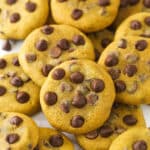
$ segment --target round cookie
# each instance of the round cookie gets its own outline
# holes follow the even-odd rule
[[[32,80],[40,86],[42,85],[52,68],[57,65],[67,60],[74,59],[82,58],[94,60],[95,55],[94,53],[93,46],[90,40],[81,32],[77,29],[73,27],[66,25],[53,25],[49,26],[45,26],[40,28],[36,30],[32,33],[29,36],[25,41],[22,47],[19,55],[19,59],[22,66],[25,72],[29,75]]]
[[[105,48],[113,41],[113,32],[110,31],[106,29],[98,32],[89,33],[88,36],[89,38],[92,42],[94,46],[96,58],[95,60],[97,61],[98,60],[100,55]]]
[[[115,39],[119,39],[123,37],[130,36],[138,36],[150,38],[150,13],[146,12],[141,12],[143,13],[138,13],[133,15],[129,17],[121,24],[117,30],[115,35]]]
[[[49,0],[23,0],[25,1],[19,0],[1,0],[0,9],[0,38],[8,39],[23,39],[34,29],[38,27],[39,27],[45,23],[49,12],[48,1]]]
[[[150,104],[150,89],[148,88],[150,83],[150,40],[147,38],[133,36],[129,36],[125,38],[119,39],[115,41],[107,47],[101,56],[99,60],[99,64],[105,68],[111,76],[114,81],[114,84],[116,88],[117,96],[117,101],[124,103],[131,104],[139,104],[143,103]]]
[[[110,150],[150,150],[150,130],[146,128],[142,127],[135,127],[137,128],[133,128],[125,132],[116,138],[113,142],[109,149]]]
[[[32,119],[22,114],[10,112],[1,112],[0,115],[0,130],[1,128],[0,137],[0,144],[1,150],[31,150],[37,145],[39,137],[39,130],[38,128]]]
[[[85,60],[77,60],[67,61],[54,68],[50,73],[47,79],[41,89],[40,98],[42,109],[44,113],[51,125],[60,130],[68,132],[77,134],[86,133],[97,128],[105,122],[109,115],[111,110],[112,104],[114,100],[115,96],[115,92],[114,88],[113,83],[110,77],[102,68],[98,68],[98,66],[96,63],[89,60]],[[101,116],[101,119],[98,118]]]
[[[40,90],[38,86],[30,80],[30,79],[23,71],[19,63],[17,54],[10,54],[0,58],[0,111],[18,112],[30,115],[37,112],[38,111],[40,106],[39,101],[39,94]]]
[[[143,114],[141,108],[138,106],[132,105],[128,105],[117,103],[115,103],[113,107],[109,118],[105,123],[105,124],[96,130],[95,130],[83,135],[80,135],[76,136],[79,143],[84,149],[85,150],[108,150],[112,142],[121,134],[127,130],[131,128],[141,126],[146,127]]]
[[[57,149],[62,150],[74,150],[74,147],[70,140],[65,136],[57,131],[53,129],[47,128],[40,128],[40,132],[38,145],[37,146],[34,150],[53,150]]]
[[[80,29],[85,32],[93,32],[101,30],[105,28],[111,24],[115,18],[117,14],[120,2],[115,0],[79,0],[51,0],[51,3],[52,15],[55,21],[60,24],[66,24],[74,26]]]

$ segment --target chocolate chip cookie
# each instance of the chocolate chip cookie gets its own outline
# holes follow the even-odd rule
[[[1,128],[0,137],[0,149],[3,150],[31,150],[37,145],[39,137],[39,130],[35,123],[34,123],[32,119],[24,115],[19,113],[7,112],[1,112],[0,115],[0,130]]]
[[[0,58],[0,111],[18,112],[30,115],[38,111],[40,106],[39,101],[39,90],[40,90],[38,86],[30,80],[30,79],[23,71],[20,65],[17,54],[10,54]]]
[[[138,106],[132,105],[128,105],[117,103],[116,102],[113,106],[109,119],[106,121],[104,125],[97,129],[86,134],[82,135],[76,136],[79,143],[84,149],[85,150],[108,150],[110,146],[114,139],[115,139],[121,134],[127,130],[131,128],[141,126],[146,127],[142,111],[140,107]]]
[[[94,60],[95,55],[94,53],[93,46],[90,40],[81,32],[77,29],[73,27],[66,25],[54,25],[48,26],[46,25],[34,31],[25,41],[22,47],[19,55],[19,59],[22,66],[25,72],[29,75],[32,80],[40,86],[41,86],[54,66],[56,66],[61,63],[67,60],[73,59],[84,58]]]
[[[133,36],[129,36],[117,40],[108,46],[102,54],[99,60],[99,64],[103,66],[111,76],[114,81],[115,89],[116,87],[117,97],[117,101],[124,103],[131,104],[139,104],[144,103],[149,104],[150,102],[150,89],[148,88],[150,83],[150,50],[149,52],[150,46],[150,40],[147,38]]]
[[[0,5],[0,38],[8,39],[23,39],[34,29],[38,27],[39,27],[45,23],[49,12],[48,1],[49,0],[27,0],[23,1],[17,0],[1,0]]]
[[[77,60],[67,61],[54,68],[50,73],[47,79],[42,87],[40,95],[40,100],[42,108],[44,113],[51,125],[60,130],[76,134],[85,133],[95,129],[104,123],[108,117],[110,113],[111,109],[115,96],[115,92],[112,80],[108,74],[94,62],[89,60],[85,60]],[[101,117],[99,120],[99,115]]]
[[[117,14],[120,2],[119,0],[115,1],[117,0],[51,0],[51,3],[52,15],[55,21],[60,24],[68,24],[76,27],[80,29],[85,32],[93,32],[101,30],[105,28],[111,24],[115,18]]]

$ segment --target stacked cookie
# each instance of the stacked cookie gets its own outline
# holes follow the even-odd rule
[[[74,134],[80,146],[86,150],[106,150],[110,149],[125,150],[131,149],[136,150],[149,150],[150,131],[147,129],[140,104],[150,104],[150,89],[148,88],[150,83],[150,51],[150,0],[50,0],[32,0],[28,1],[12,0],[3,0],[0,3],[0,38],[8,40],[4,48],[8,50],[11,46],[8,39],[24,40],[19,53],[10,54],[0,58],[0,140],[0,146],[2,150],[50,150],[54,149],[74,150],[72,142],[64,135],[60,132],[66,132]],[[32,119],[23,114],[32,115],[40,111],[40,106],[48,122],[57,130],[39,127],[34,123]],[[126,144],[124,140],[131,141]],[[137,132],[141,129],[141,133]]]

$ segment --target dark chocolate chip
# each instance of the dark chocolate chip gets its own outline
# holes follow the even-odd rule
[[[32,150],[40,150],[39,147],[39,145],[38,145]]]
[[[113,55],[108,55],[105,60],[105,65],[109,67],[111,67],[117,65],[119,61],[117,56]]]
[[[121,39],[119,42],[119,43],[118,47],[124,49],[128,48],[127,47],[127,41],[125,39]]]
[[[106,6],[110,5],[110,0],[98,0],[98,4],[101,6]]]
[[[135,47],[137,50],[142,51],[146,49],[148,45],[147,41],[143,40],[140,40],[136,42]]]
[[[47,50],[48,46],[48,44],[46,40],[41,40],[37,42],[36,45],[37,50],[42,51],[43,51]]]
[[[83,11],[79,9],[74,9],[72,12],[71,17],[75,20],[77,20],[81,18],[83,14]]]
[[[132,149],[135,150],[147,150],[148,148],[147,143],[143,140],[137,140],[139,141],[135,141],[132,146]]]
[[[137,4],[137,2],[138,4],[140,0],[129,0],[129,4],[132,6]]]
[[[26,92],[20,91],[22,92],[17,92],[16,98],[18,102],[23,104],[28,102],[30,98],[29,94]]]
[[[84,75],[80,72],[75,72],[70,75],[70,80],[74,83],[78,84],[83,82],[84,78]]]
[[[68,40],[66,39],[60,39],[62,40],[58,41],[57,46],[63,50],[68,50],[70,48],[70,44]]]
[[[64,141],[61,135],[52,135],[49,140],[49,143],[54,147],[59,147],[63,145]]]
[[[19,21],[20,19],[20,14],[18,13],[13,13],[10,17],[10,21],[11,23],[15,23]]]
[[[148,18],[147,16],[144,20],[145,24],[149,26],[150,26],[150,15]]]
[[[130,27],[130,28],[134,30],[138,30],[141,29],[142,25],[138,20],[133,20],[132,22],[131,20]]]
[[[56,104],[57,100],[57,94],[54,92],[47,92],[44,97],[45,103],[49,106]]]
[[[113,134],[113,130],[110,126],[106,125],[105,125],[101,127],[100,130],[100,135],[103,137],[108,137],[112,135]]]
[[[65,74],[65,70],[60,68],[58,68],[54,70],[52,74],[52,78],[55,80],[60,80],[64,78]]]
[[[51,49],[50,52],[50,56],[53,58],[57,58],[61,56],[62,52],[61,48],[57,47],[55,47]]]
[[[137,123],[137,119],[132,115],[127,115],[123,117],[123,122],[127,125],[131,126],[136,124]]]
[[[42,74],[46,77],[47,77],[49,73],[53,68],[55,66],[49,65],[51,64],[47,64],[43,66],[41,70],[42,70]]]
[[[115,80],[115,86],[117,94],[118,93],[124,92],[126,90],[126,86],[125,82],[121,80],[117,80],[116,82]]]
[[[112,41],[112,40],[108,38],[105,38],[101,40],[101,44],[103,48],[106,48]]]
[[[34,12],[36,9],[36,3],[28,1],[25,5],[26,10],[28,10],[30,12]]]
[[[98,135],[98,131],[97,130],[93,130],[95,131],[92,131],[86,134],[85,137],[92,140],[92,139],[96,139]]]
[[[6,140],[9,144],[13,144],[19,141],[20,138],[18,134],[12,133],[13,134],[9,134],[6,136]]]
[[[80,35],[76,35],[72,37],[74,38],[72,40],[75,45],[79,46],[80,45],[84,45],[85,43],[84,37]]]
[[[6,51],[10,51],[12,47],[11,48],[11,44],[9,40],[6,40],[2,48],[2,49]]]
[[[127,7],[128,5],[130,0],[120,0],[120,7],[123,8]]]
[[[19,61],[17,56],[12,59],[12,64],[15,66],[20,66]]]
[[[70,106],[69,102],[65,101],[67,102],[63,102],[60,107],[63,112],[68,113],[70,112]]]
[[[14,77],[10,80],[10,83],[14,86],[19,87],[23,85],[23,82],[21,78],[16,76]]]
[[[143,0],[143,3],[146,8],[150,8],[150,0]]]
[[[32,62],[36,61],[37,57],[35,54],[26,54],[26,56],[25,56],[28,63],[32,63]]]
[[[40,30],[43,32],[43,33],[48,35],[54,32],[54,28],[50,26],[46,25]]]
[[[113,80],[115,80],[119,78],[121,71],[119,69],[115,69],[111,68],[108,70],[108,72]]]
[[[1,58],[0,61],[0,69],[4,69],[6,67],[7,63],[5,59]]]
[[[5,87],[4,86],[0,86],[0,96],[3,96],[6,92],[7,91]]]
[[[10,124],[18,126],[23,122],[23,119],[18,116],[15,116],[10,119]]]
[[[17,0],[6,0],[6,3],[10,5],[14,4],[14,2],[15,4]]]
[[[77,128],[79,128],[83,126],[84,122],[84,118],[82,116],[78,115],[76,116],[75,116],[72,118],[70,123],[72,127]]]
[[[128,65],[130,64],[126,65],[123,71],[124,74],[127,74],[128,77],[131,77],[135,75],[137,71],[137,69],[136,65]]]

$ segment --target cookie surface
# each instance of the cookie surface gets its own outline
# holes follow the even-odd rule
[[[40,136],[38,146],[33,150],[56,150],[54,149],[63,150],[74,150],[74,147],[70,140],[65,136],[57,131],[53,129],[47,128],[40,128]]]
[[[71,61],[67,61],[56,67],[52,70],[47,79],[42,87],[40,95],[40,100],[42,108],[44,113],[51,125],[58,129],[72,133],[78,134],[82,133],[86,133],[97,128],[98,126],[103,124],[108,117],[110,113],[112,104],[114,100],[115,94],[113,83],[110,77],[103,69],[99,68],[97,64],[91,61],[87,60],[73,60]],[[100,120],[99,116],[103,116]]]
[[[32,80],[40,86],[42,85],[49,73],[52,68],[57,65],[67,60],[73,59],[84,58],[94,60],[95,55],[94,53],[93,46],[90,40],[81,32],[73,27],[66,25],[53,25],[51,26],[45,26],[34,31],[25,41],[22,47],[19,55],[19,59],[22,66],[25,72],[29,75]]]
[[[146,127],[143,114],[141,108],[138,106],[115,103],[113,107],[109,118],[102,127],[101,127],[96,130],[90,132],[84,135],[81,135],[77,136],[77,139],[79,143],[84,149],[85,150],[108,150],[110,146],[114,139],[118,138],[117,137],[128,129],[135,127],[141,126]]]
[[[132,36],[120,39],[115,41],[107,47],[101,56],[99,60],[99,64],[101,64],[109,73],[114,81],[114,86],[115,84],[117,95],[117,100],[120,102],[130,104],[139,104],[144,103],[149,104],[150,102],[149,98],[150,96],[150,89],[148,88],[150,83],[150,64],[149,66],[150,58],[150,50],[149,52],[150,46],[150,40],[147,38]]]
[[[37,145],[39,137],[39,130],[35,123],[34,123],[32,119],[22,114],[16,113],[1,112],[0,115],[0,126],[1,130],[0,135],[0,144],[1,150],[31,150]]]
[[[0,38],[19,39],[23,39],[34,29],[38,27],[39,27],[45,23],[49,12],[48,1],[49,0],[32,0],[28,1],[28,0],[23,1],[17,0],[1,0],[0,5]]]
[[[39,94],[40,90],[38,86],[33,83],[30,79],[23,71],[19,63],[17,54],[10,54],[0,58],[0,111],[18,112],[26,114],[32,114],[38,111],[40,106],[39,101]]]
[[[87,1],[81,0],[83,1],[75,0],[52,0],[51,3],[52,15],[54,19],[57,23],[64,24],[64,23],[67,24],[74,26],[80,29],[85,32],[92,32],[101,30],[105,28],[111,24],[115,18],[117,14],[119,5],[119,0],[85,0]]]
[[[129,17],[121,24],[117,30],[115,35],[115,39],[117,39],[121,38],[125,36],[138,36],[150,38],[150,13],[142,12],[143,13],[138,13],[133,15]]]
[[[133,150],[150,150],[150,142],[149,144],[150,138],[150,130],[146,128],[140,127],[135,127],[137,128],[133,128],[127,131],[122,134],[117,138],[114,140],[109,150],[122,150],[126,149]]]

